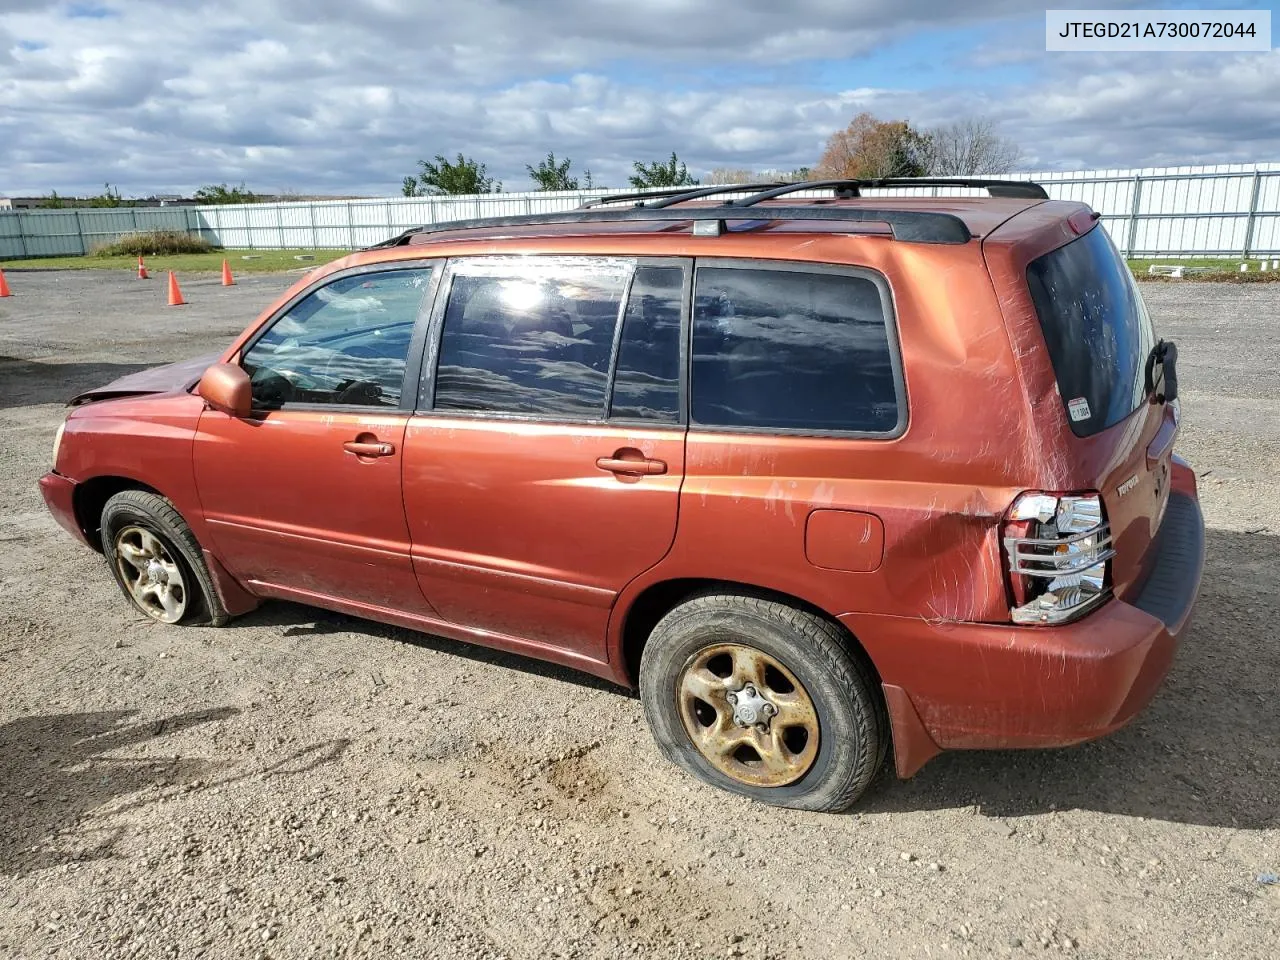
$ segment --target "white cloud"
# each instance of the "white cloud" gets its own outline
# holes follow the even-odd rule
[[[0,30],[0,191],[13,194],[98,190],[107,179],[127,193],[188,191],[203,183],[245,181],[256,190],[392,193],[419,158],[461,152],[477,157],[512,190],[525,186],[524,166],[553,149],[604,182],[623,186],[633,160],[659,159],[676,149],[696,172],[722,166],[785,169],[814,162],[827,135],[863,109],[925,125],[973,114],[991,115],[1023,146],[1028,166],[1061,168],[1280,159],[1280,61],[1275,53],[1228,57],[1201,55],[1049,56],[1032,48],[1024,59],[976,49],[975,59],[999,71],[1012,62],[1034,79],[1001,91],[959,65],[953,86],[925,91],[878,88],[824,90],[798,79],[743,84],[701,79],[716,68],[765,77],[796,61],[853,57],[913,30],[987,22],[1015,37],[1025,30],[999,18],[1025,14],[1025,5],[1011,0],[870,2],[745,0],[722,4],[677,0],[478,0],[449,4],[396,0],[230,1],[178,5],[154,0],[105,0],[112,16],[72,17],[65,3],[5,0],[6,19]]]

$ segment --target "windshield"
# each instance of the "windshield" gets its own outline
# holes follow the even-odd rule
[[[1035,260],[1028,266],[1028,283],[1044,335],[1064,406],[1073,432],[1080,437],[1093,435],[1123,420],[1145,401],[1145,362],[1154,344],[1152,325],[1132,274],[1100,225],[1082,237]]]

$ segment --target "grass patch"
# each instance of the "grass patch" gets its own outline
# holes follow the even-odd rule
[[[95,257],[143,256],[209,253],[218,247],[199,236],[181,231],[166,230],[128,234],[111,243],[98,246],[92,251]]]
[[[202,253],[147,256],[145,261],[149,271],[218,272],[225,257],[234,273],[278,272],[295,269],[305,269],[333,261],[347,255],[351,251],[294,249],[282,250],[243,250],[229,249]],[[49,270],[84,269],[107,269],[136,270],[137,255],[115,256],[88,256],[33,258],[0,262],[0,267],[7,271],[28,269]],[[309,255],[315,258],[310,260],[296,260],[298,255]]]

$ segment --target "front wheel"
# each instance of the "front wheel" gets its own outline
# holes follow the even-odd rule
[[[220,627],[230,619],[218,597],[197,540],[185,521],[167,500],[156,494],[139,490],[127,490],[112,496],[104,506],[101,517],[101,538],[104,554],[121,590],[137,609],[152,619],[168,624],[208,624]]]
[[[877,685],[839,627],[816,615],[773,600],[747,595],[716,593],[700,595],[674,608],[654,627],[641,658],[640,692],[648,723],[661,750],[674,763],[705,782],[773,805],[820,811],[846,810],[865,791],[883,759],[887,745],[887,721]]]

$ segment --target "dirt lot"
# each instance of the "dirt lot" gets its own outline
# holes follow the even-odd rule
[[[220,631],[178,630],[140,621],[121,599],[100,558],[74,543],[47,517],[36,488],[66,396],[134,369],[208,352],[229,340],[289,279],[254,277],[227,291],[205,279],[184,284],[190,307],[165,309],[161,285],[103,274],[10,273],[15,298],[0,301],[0,911],[0,957],[385,957],[897,957],[1071,955],[1102,958],[1274,956],[1280,937],[1280,887],[1260,884],[1258,874],[1280,870],[1280,508],[1279,285],[1151,284],[1146,293],[1163,335],[1178,340],[1186,419],[1181,451],[1198,466],[1209,527],[1208,569],[1194,628],[1162,693],[1139,721],[1107,740],[1057,752],[946,755],[905,784],[883,774],[857,811],[843,817],[778,811],[722,795],[685,778],[657,757],[633,697],[557,668],[296,606],[272,604]]]

